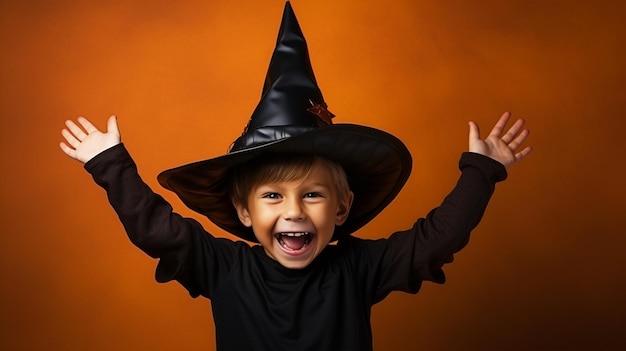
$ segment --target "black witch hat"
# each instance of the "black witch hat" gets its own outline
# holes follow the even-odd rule
[[[347,174],[350,187],[355,195],[350,213],[343,225],[336,227],[333,240],[353,233],[372,219],[394,199],[405,183],[411,171],[412,160],[409,151],[399,139],[381,130],[355,124],[333,124],[333,114],[329,112],[313,73],[305,40],[290,3],[286,2],[275,50],[271,60],[260,100],[241,136],[234,141],[229,152],[222,156],[189,164],[165,171],[158,175],[158,181],[164,187],[176,193],[189,208],[206,216],[219,227],[246,240],[257,242],[251,228],[245,226],[240,222],[230,197],[229,169],[266,153],[282,153],[315,154],[328,158],[342,165]]]

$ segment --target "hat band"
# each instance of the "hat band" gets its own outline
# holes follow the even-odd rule
[[[234,141],[229,151],[230,153],[256,147],[305,133],[314,129],[316,127],[302,126],[265,126],[253,130],[249,130],[243,135]]]

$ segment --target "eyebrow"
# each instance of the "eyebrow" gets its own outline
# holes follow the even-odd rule
[[[333,184],[328,184],[320,182],[311,183],[309,184],[303,185],[303,182],[299,182],[301,183],[296,186],[296,188],[301,188],[306,187],[304,188],[313,187],[318,187],[326,189],[331,189],[335,188],[331,185]],[[277,184],[281,183],[285,183],[281,181],[278,182],[272,182],[260,185],[256,187],[255,186],[255,191],[264,190],[266,190],[263,188],[268,188],[272,189],[278,187],[283,187]]]

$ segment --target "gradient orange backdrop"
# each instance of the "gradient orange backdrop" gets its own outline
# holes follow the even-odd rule
[[[624,137],[626,100],[624,1],[532,1],[510,0],[456,1],[412,0],[292,1],[308,42],[316,76],[336,121],[370,125],[391,132],[406,142],[416,160],[411,180],[394,203],[356,236],[377,238],[406,227],[441,201],[458,176],[456,163],[467,142],[467,121],[474,118],[486,132],[505,109],[528,120],[534,154],[510,170],[510,179],[498,186],[493,201],[469,245],[446,270],[448,281],[445,285],[426,284],[417,296],[395,293],[373,309],[374,344],[378,350],[616,350],[626,348],[626,263],[626,170]],[[0,350],[213,350],[214,336],[209,300],[191,299],[177,283],[158,285],[153,278],[155,262],[130,244],[104,195],[78,163],[66,157],[57,146],[64,120],[84,114],[103,128],[108,115],[118,114],[123,140],[133,155],[146,182],[172,202],[178,212],[201,220],[211,232],[226,236],[205,220],[186,209],[177,198],[159,187],[154,178],[163,169],[222,154],[241,131],[258,100],[279,25],[283,0],[199,1],[8,1],[0,2],[1,113],[0,144],[2,150],[0,264]]]

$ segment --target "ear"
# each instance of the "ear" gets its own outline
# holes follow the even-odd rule
[[[354,196],[353,192],[350,191],[347,195],[340,199],[338,199],[338,208],[335,223],[335,225],[339,226],[343,224],[346,220],[349,214],[353,200]]]
[[[247,227],[251,227],[252,226],[252,222],[250,216],[250,214],[246,207],[234,201],[232,201],[233,205],[237,211],[238,217],[242,224]]]

